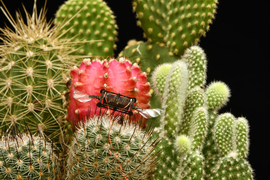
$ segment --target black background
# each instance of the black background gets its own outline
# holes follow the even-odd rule
[[[220,112],[231,112],[236,117],[244,116],[248,119],[250,126],[250,150],[248,159],[255,173],[255,180],[268,179],[266,173],[270,167],[270,156],[266,154],[270,152],[269,141],[270,136],[269,115],[269,77],[269,30],[270,18],[266,4],[267,1],[259,0],[255,1],[243,0],[219,0],[216,17],[206,36],[201,38],[200,46],[204,49],[208,59],[207,82],[208,84],[213,81],[218,80],[225,82],[231,89],[231,97],[229,103]],[[117,49],[115,52],[115,57],[126,45],[129,39],[143,40],[142,29],[136,25],[135,15],[132,11],[131,0],[105,0],[116,16],[116,20],[118,25],[118,36]],[[25,5],[27,10],[31,11],[34,0],[3,0],[12,15],[19,9],[23,12],[21,4]],[[47,15],[48,19],[54,18],[55,13],[64,0],[48,0],[47,6],[48,10]],[[3,13],[0,13],[0,26],[4,28],[4,21],[10,26]],[[43,6],[44,0],[38,0],[39,7]]]

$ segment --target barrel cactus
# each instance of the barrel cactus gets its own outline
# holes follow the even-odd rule
[[[149,179],[154,172],[154,168],[156,164],[156,153],[154,153],[155,146],[160,140],[151,138],[152,130],[148,129],[147,131],[140,130],[139,123],[137,125],[131,122],[130,118],[122,116],[115,117],[111,115],[107,115],[106,114],[96,116],[90,119],[85,123],[81,123],[79,128],[77,130],[70,146],[67,158],[67,179],[116,179]]]
[[[58,173],[58,158],[54,152],[53,145],[41,136],[43,135],[35,136],[29,132],[25,133],[13,132],[13,134],[6,134],[1,137],[0,142],[0,150],[1,154],[0,159],[0,175],[1,179],[14,179],[18,180],[31,179],[43,179],[50,180],[56,178]]]
[[[25,121],[32,133],[41,132],[46,136],[52,139],[58,139],[62,133],[62,127],[65,123],[64,117],[66,112],[63,106],[66,100],[63,93],[66,88],[66,83],[69,81],[68,74],[69,67],[75,64],[75,57],[71,55],[73,46],[70,40],[62,39],[58,39],[61,35],[59,32],[61,27],[57,26],[52,27],[52,23],[47,23],[44,8],[39,14],[35,2],[32,15],[25,10],[26,16],[26,24],[21,15],[17,14],[16,22],[12,17],[7,16],[15,31],[13,31],[9,28],[0,29],[3,35],[3,44],[0,45],[1,52],[0,57],[1,61],[0,72],[0,126],[2,131],[9,130],[15,125],[20,125],[23,129]],[[9,15],[7,8],[4,13]]]

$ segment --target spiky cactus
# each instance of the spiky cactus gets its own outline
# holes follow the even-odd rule
[[[152,174],[153,174],[156,163],[156,155],[154,152],[155,147],[158,142],[158,140],[151,138],[152,131],[148,129],[147,131],[141,130],[139,126],[130,121],[130,119],[122,116],[115,117],[111,115],[99,115],[90,119],[85,123],[81,123],[81,125],[76,132],[69,149],[67,163],[67,179],[125,179],[149,179]]]
[[[179,94],[179,88],[169,88],[165,85],[164,91],[159,91],[159,94],[163,94],[162,99],[164,114],[162,113],[160,130],[157,134],[164,138],[158,146],[163,152],[160,158],[160,164],[157,165],[157,170],[154,176],[157,179],[215,179],[253,179],[252,170],[246,159],[248,150],[248,122],[244,117],[237,120],[229,113],[218,115],[218,110],[226,104],[230,95],[230,91],[224,82],[213,82],[204,90],[206,74],[206,59],[202,49],[197,46],[195,46],[188,49],[185,53],[181,62],[186,65],[189,75],[185,78],[189,81],[187,89],[181,87],[181,90],[186,91],[186,96],[179,97],[175,94]],[[155,70],[153,81],[159,81],[152,84],[158,84],[158,87],[164,87],[162,77],[167,79],[165,84],[171,84],[172,82],[182,82],[175,78],[173,73],[163,73],[168,71],[169,65],[164,65]],[[170,72],[173,72],[176,65],[172,63]],[[168,97],[176,97],[171,100],[167,101]],[[183,107],[177,110],[172,107]],[[179,77],[183,77],[179,70]],[[164,88],[156,88],[156,90],[161,90]],[[167,77],[162,74],[168,74]],[[162,68],[166,68],[163,72]]]
[[[42,136],[34,136],[30,132],[26,133],[7,134],[2,136],[0,142],[0,153],[1,151],[0,160],[0,175],[1,179],[17,179],[15,180],[33,179],[51,180],[58,177],[58,159],[53,149],[53,145],[45,140]]]
[[[117,26],[115,22],[115,18],[111,10],[103,0],[67,0],[59,9],[56,14],[55,24],[60,25],[60,24],[64,25],[61,32],[69,31],[62,37],[66,38],[70,38],[72,42],[81,42],[75,47],[78,48],[76,54],[87,56],[97,56],[100,58],[113,57],[113,52],[116,47],[115,43],[117,34]],[[96,42],[92,41],[94,40],[99,40]]]
[[[70,40],[63,39],[59,39],[60,35],[59,32],[61,27],[52,26],[52,24],[46,22],[45,9],[41,10],[40,14],[38,13],[35,0],[32,16],[26,12],[26,24],[21,15],[17,12],[16,21],[11,17],[7,17],[15,30],[14,33],[10,28],[0,29],[3,34],[3,43],[0,47],[2,51],[1,55],[0,78],[0,126],[2,131],[9,130],[15,125],[19,125],[23,128],[26,123],[33,134],[38,131],[52,139],[56,139],[57,144],[59,141],[59,135],[63,139],[63,132],[61,127],[67,123],[64,118],[66,110],[63,106],[67,101],[63,93],[66,88],[66,84],[69,80],[68,69],[75,64],[75,57],[71,55],[73,46]],[[9,15],[7,8],[4,13]]]

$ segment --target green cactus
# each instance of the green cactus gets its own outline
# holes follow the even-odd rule
[[[214,138],[218,152],[218,158],[210,158],[207,164],[208,168],[207,169],[206,177],[209,179],[237,179],[244,180],[250,179],[248,180],[254,179],[252,175],[253,171],[249,164],[245,158],[247,157],[248,143],[247,135],[248,133],[247,122],[244,118],[240,118],[237,120],[229,113],[225,113],[218,116],[214,129]],[[208,164],[210,161],[214,161],[210,164]],[[240,142],[238,145],[238,141]]]
[[[10,28],[0,29],[3,34],[3,43],[0,48],[3,52],[1,55],[0,78],[0,126],[3,131],[12,129],[12,126],[17,125],[23,128],[26,123],[33,134],[39,131],[51,139],[55,139],[57,143],[63,141],[64,136],[63,129],[68,123],[65,119],[65,107],[63,107],[68,101],[63,93],[66,88],[66,84],[69,80],[68,69],[75,64],[76,57],[71,55],[73,46],[69,40],[64,39],[60,40],[59,28],[50,26],[46,21],[44,10],[40,11],[44,13],[38,14],[35,0],[32,16],[25,9],[26,17],[26,25],[24,22],[23,17],[18,14],[16,21],[11,17],[7,17],[15,30],[14,33]],[[4,13],[9,15],[7,8]]]
[[[168,48],[163,44],[162,43],[158,44],[152,44],[147,42],[143,42],[139,41],[140,42],[133,41],[131,40],[125,48],[118,56],[119,58],[122,57],[128,57],[131,61],[131,62],[135,63],[135,62],[141,67],[142,71],[147,72],[148,77],[151,77],[152,71],[159,65],[165,63],[172,63],[178,60],[180,58],[179,57],[170,52]]]
[[[113,13],[104,1],[100,0],[67,0],[59,9],[56,14],[55,24],[63,26],[61,32],[66,32],[63,38],[70,38],[72,42],[81,42],[75,47],[77,48],[76,53],[83,56],[96,56],[105,58],[113,56],[113,52],[116,47],[115,43],[116,39],[117,31],[116,32],[117,27]],[[96,42],[92,40],[99,40]]]
[[[162,67],[172,69],[177,66],[173,64],[160,65],[154,72],[153,84],[159,84],[155,90],[162,95],[163,113],[161,119],[160,131],[154,135],[164,137],[158,146],[163,152],[159,158],[160,162],[156,168],[155,179],[187,179],[210,179],[253,179],[252,169],[246,159],[248,152],[248,124],[246,118],[240,118],[237,120],[229,113],[218,115],[218,110],[227,103],[230,96],[230,91],[228,87],[225,83],[219,81],[213,82],[204,90],[206,74],[206,60],[202,49],[197,46],[193,46],[186,50],[181,61],[187,63],[189,86],[180,90],[186,91],[186,96],[184,96],[184,103],[179,101],[179,97],[176,95],[179,90],[179,86],[173,88],[163,87],[164,81],[168,84],[177,75],[169,72],[167,77],[163,75]],[[170,97],[174,97],[174,100],[167,101]],[[182,107],[182,110],[178,109],[172,107]],[[179,70],[179,76],[182,76]],[[171,121],[170,117],[174,118]]]
[[[152,131],[144,131],[140,130],[139,126],[134,124],[129,119],[122,119],[125,117],[116,117],[105,115],[101,115],[90,119],[77,130],[70,146],[67,158],[67,179],[148,179],[153,173],[154,167],[156,163],[156,154],[153,153],[158,140],[152,140],[151,135]]]
[[[146,1],[134,0],[133,4],[133,8],[136,13],[138,20],[138,25],[142,27],[144,31],[145,35],[148,39],[148,42],[155,44],[156,43],[165,43],[168,47],[171,52],[180,56],[184,53],[185,49],[197,43],[202,35],[205,35],[207,30],[209,30],[209,25],[211,24],[215,14],[217,5],[217,0],[206,0],[202,1],[198,0],[194,1],[186,1],[179,0],[171,1],[167,2],[163,0],[155,1],[157,0],[148,0]]]
[[[52,147],[53,145],[45,140],[42,136],[34,136],[29,133],[25,133],[7,134],[1,137],[0,144],[0,153],[1,151],[0,160],[0,177],[3,179],[15,179],[19,180],[30,179],[37,179],[48,180],[53,179],[58,177],[57,173],[59,172],[58,165],[58,159]]]

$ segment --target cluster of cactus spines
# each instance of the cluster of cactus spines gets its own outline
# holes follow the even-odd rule
[[[35,1],[32,15],[26,12],[26,25],[22,16],[17,13],[17,20],[7,16],[15,31],[8,28],[0,29],[3,34],[3,43],[0,47],[3,52],[1,55],[0,78],[0,105],[1,113],[0,111],[1,127],[2,131],[10,130],[13,125],[19,125],[23,127],[25,121],[33,135],[38,131],[43,133],[52,139],[58,139],[60,135],[63,135],[62,128],[67,123],[64,119],[66,110],[63,106],[67,100],[63,92],[69,79],[68,70],[70,66],[75,64],[75,57],[69,54],[73,51],[72,43],[69,40],[59,39],[59,29],[46,22],[45,10],[41,10],[41,14],[37,12],[36,1]],[[7,9],[2,9],[6,15],[9,14]]]
[[[206,75],[206,70],[205,66],[206,62],[205,56],[193,56],[194,49],[198,50],[199,46],[188,48],[183,56],[182,61],[187,63],[188,69],[188,74],[192,74],[195,78],[189,76],[189,80],[194,81],[194,83],[186,83],[192,88],[186,88],[187,94],[185,98],[184,106],[175,100],[175,104],[179,103],[178,106],[183,106],[183,113],[179,111],[173,112],[176,114],[182,114],[181,118],[177,118],[178,122],[172,123],[168,118],[171,112],[165,110],[170,104],[166,101],[166,97],[170,97],[170,92],[173,96],[177,89],[166,90],[170,88],[165,87],[162,100],[166,106],[163,107],[164,111],[162,115],[160,129],[158,134],[164,137],[158,146],[163,152],[159,158],[160,162],[157,166],[154,176],[157,179],[210,179],[253,179],[252,174],[252,170],[246,159],[248,152],[248,124],[246,118],[239,118],[236,120],[232,114],[226,113],[219,115],[218,110],[227,103],[230,96],[230,91],[226,84],[220,81],[211,83],[205,90],[204,88]],[[163,85],[164,79],[160,80],[163,76],[159,76],[157,72],[163,72],[159,70],[162,66],[159,66],[153,75],[159,78],[152,77],[153,81],[158,80]],[[170,131],[175,133],[166,134],[162,132],[166,130],[164,124],[170,126]],[[170,81],[172,74],[169,74],[166,80],[166,84]],[[200,55],[205,54],[200,49]],[[194,64],[188,62],[198,62]],[[171,68],[175,67],[172,63]],[[170,67],[168,64],[164,67]],[[178,127],[174,125],[178,123]]]
[[[148,179],[154,172],[154,168],[156,164],[156,153],[154,153],[155,146],[160,141],[157,139],[153,139],[151,135],[153,131],[148,129],[149,130],[144,131],[140,129],[139,124],[136,125],[126,118],[121,116],[115,117],[111,115],[100,115],[92,118],[85,123],[81,123],[76,132],[69,149],[67,163],[67,179],[125,179]]]
[[[16,133],[15,135],[13,131],[13,134],[6,134],[1,137],[0,142],[0,177],[3,179],[14,179],[18,180],[31,179],[43,179],[50,180],[54,179],[58,177],[58,159],[55,153],[54,154],[53,144],[46,141],[44,137],[32,135],[30,132],[26,133]]]
[[[203,1],[186,1],[178,0],[167,2],[163,0],[157,1],[152,0],[142,1],[138,0],[134,0],[133,5],[133,10],[136,12],[138,20],[138,25],[142,27],[147,38],[149,43],[165,43],[173,54],[183,55],[185,49],[197,43],[202,35],[205,35],[208,30],[216,11],[217,4],[217,0]]]
[[[117,33],[116,29],[118,28],[115,22],[115,17],[111,10],[103,0],[67,0],[59,9],[56,14],[55,24],[60,25],[64,23],[61,33],[67,31],[63,37],[72,39],[72,41],[77,42],[83,42],[83,44],[81,43],[76,47],[77,49],[76,53],[80,55],[89,56],[108,57],[112,57],[114,49],[117,49],[115,44]],[[92,40],[101,40],[96,42]]]

